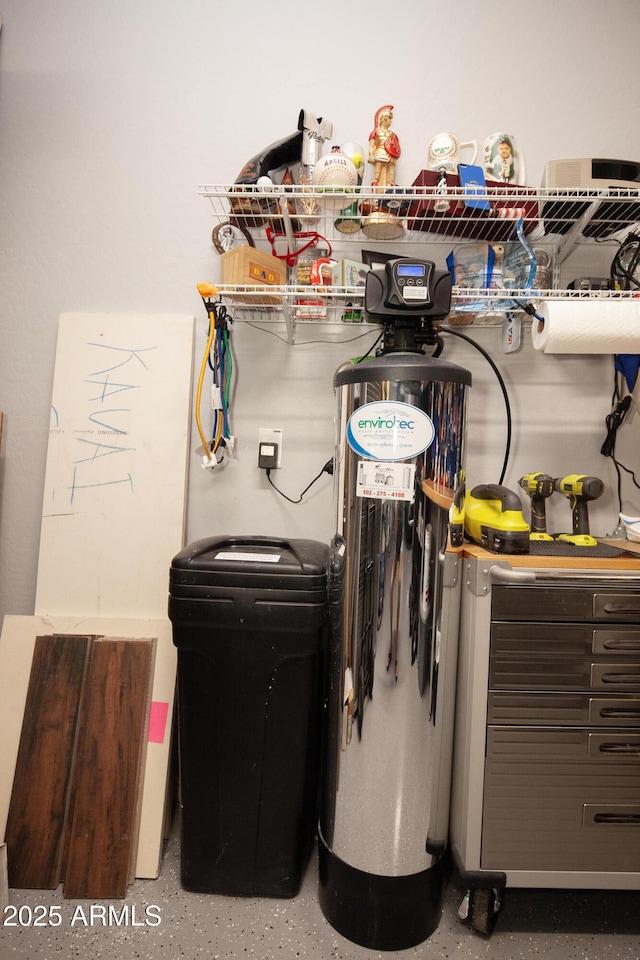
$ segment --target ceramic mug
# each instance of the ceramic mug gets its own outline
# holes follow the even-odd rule
[[[469,149],[473,151],[472,157],[464,162],[474,164],[477,156],[477,141],[471,141],[462,142],[453,133],[444,132],[436,135],[431,141],[428,148],[428,168],[432,170],[442,170],[456,172],[458,164],[462,162],[462,151]]]
[[[483,166],[486,180],[519,184],[524,183],[526,178],[524,159],[521,152],[515,145],[513,135],[499,132],[488,136],[483,142]]]

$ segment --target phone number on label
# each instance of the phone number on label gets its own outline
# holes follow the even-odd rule
[[[406,499],[407,495],[405,491],[389,491],[382,489],[376,489],[376,490],[365,488],[362,492],[363,497],[385,498]]]

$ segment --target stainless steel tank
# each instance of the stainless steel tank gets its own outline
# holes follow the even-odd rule
[[[330,585],[331,631],[325,725],[325,764],[319,828],[320,905],[328,921],[348,939],[374,949],[405,949],[425,940],[439,924],[447,844],[457,646],[457,554],[446,552],[448,510],[456,486],[463,480],[467,394],[472,375],[461,367],[417,353],[391,353],[357,364],[346,364],[337,371],[334,382],[338,399],[336,453],[334,463],[336,533],[332,545]]]

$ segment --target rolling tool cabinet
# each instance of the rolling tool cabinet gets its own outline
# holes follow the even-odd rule
[[[640,558],[627,554],[607,560],[498,556],[471,546],[465,549],[462,572],[457,704],[451,815],[451,845],[456,866],[467,891],[458,913],[480,933],[491,933],[506,887],[640,889]]]

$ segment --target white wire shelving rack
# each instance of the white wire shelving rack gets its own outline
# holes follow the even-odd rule
[[[197,191],[210,202],[215,224],[230,223],[241,229],[255,247],[284,259],[316,233],[321,245],[330,247],[333,258],[362,258],[352,247],[357,244],[361,250],[424,256],[424,245],[445,245],[447,253],[463,244],[503,244],[516,237],[516,220],[521,219],[528,244],[550,251],[550,285],[543,289],[520,289],[453,286],[450,322],[464,322],[465,312],[476,322],[500,325],[510,300],[538,304],[548,300],[568,300],[626,298],[635,296],[632,291],[567,289],[560,286],[560,268],[570,254],[583,244],[605,243],[610,250],[630,233],[640,230],[640,189],[618,188],[586,190],[490,185],[470,197],[461,187],[447,187],[445,192],[431,186],[396,187],[386,193],[365,185],[347,193],[295,185],[274,185],[267,186],[202,184]],[[357,320],[364,300],[364,287],[298,286],[294,283],[268,287],[217,283],[220,299],[229,303],[238,319],[285,322],[289,339],[294,340],[296,322]],[[301,298],[312,297],[321,303],[317,316],[304,318],[297,306]],[[272,302],[268,307],[259,302],[267,292]],[[473,304],[484,303],[474,319]],[[469,199],[485,208],[469,207]]]

